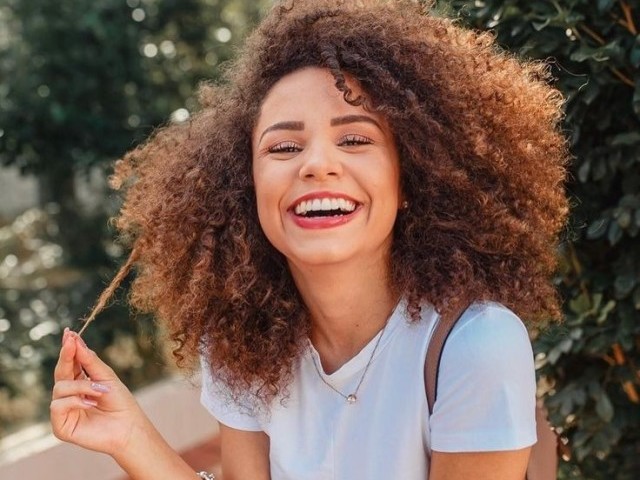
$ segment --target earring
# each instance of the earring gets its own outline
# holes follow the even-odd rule
[[[408,209],[409,205],[408,201],[406,200],[405,200],[401,202],[401,209],[404,210]]]

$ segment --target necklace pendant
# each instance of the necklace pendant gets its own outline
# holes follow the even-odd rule
[[[349,394],[346,399],[349,404],[355,404],[357,400],[357,398],[355,394]]]

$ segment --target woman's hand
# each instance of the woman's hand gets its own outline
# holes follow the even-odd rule
[[[111,369],[92,352],[77,334],[65,329],[61,352],[54,374],[55,378],[51,406],[51,422],[54,434],[60,439],[93,450],[111,455],[131,478],[138,480],[149,480],[163,478],[191,480],[197,477],[193,470],[165,441],[146,416],[131,393]]]
[[[82,447],[112,455],[125,449],[135,428],[148,425],[148,421],[129,390],[118,378],[111,368],[101,361],[95,353],[89,349],[81,338],[74,332],[65,329],[59,359],[54,372],[55,381],[50,408],[52,426],[54,435],[64,441],[76,444]]]

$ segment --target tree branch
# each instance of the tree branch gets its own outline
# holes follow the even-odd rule
[[[575,27],[581,29],[590,37],[594,40],[600,45],[604,45],[607,41],[597,33],[590,28],[584,24],[580,24]],[[635,89],[635,84],[633,80],[626,75],[617,68],[615,67],[609,67],[610,71],[623,83]]]
[[[623,0],[621,2],[621,7],[625,16],[627,29],[634,35],[639,34],[633,20],[632,11],[632,7],[629,6],[628,3]]]

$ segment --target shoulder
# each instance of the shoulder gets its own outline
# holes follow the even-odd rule
[[[473,303],[463,314],[455,326],[447,341],[443,355],[450,359],[459,355],[463,356],[468,360],[479,362],[478,366],[489,364],[494,366],[514,356],[532,356],[531,344],[526,327],[517,315],[503,305],[493,302]]]
[[[253,431],[258,431],[262,430],[259,415],[254,401],[247,395],[241,396],[232,392],[227,386],[223,379],[215,375],[205,358],[201,355],[200,359],[201,371],[201,388],[200,403],[221,423],[236,430]]]
[[[455,326],[444,347],[439,371],[437,396],[430,422],[432,446],[434,450],[446,452],[511,450],[528,446],[535,442],[535,400],[536,382],[532,348],[528,333],[523,323],[512,311],[497,303],[475,303],[466,311]]]

